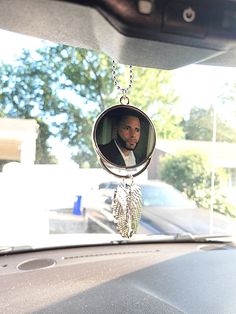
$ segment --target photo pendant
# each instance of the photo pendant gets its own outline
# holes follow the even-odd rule
[[[122,93],[119,104],[109,108],[100,114],[95,123],[93,130],[93,142],[95,150],[99,158],[100,163],[105,170],[119,178],[123,178],[123,181],[119,184],[115,190],[111,206],[114,219],[114,223],[118,232],[125,238],[129,238],[137,232],[141,216],[142,202],[142,196],[141,189],[138,185],[134,183],[134,177],[140,174],[146,169],[150,162],[155,147],[156,139],[155,129],[153,124],[149,117],[140,109],[129,104],[129,99],[127,94],[133,83],[133,75],[132,66],[129,66],[130,72],[130,77],[129,84],[126,88],[122,88],[119,84],[117,78],[116,64],[113,60],[112,72],[114,84],[118,90]]]

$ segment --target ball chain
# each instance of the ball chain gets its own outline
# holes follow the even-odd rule
[[[133,80],[133,69],[132,65],[129,65],[129,83],[128,87],[124,88],[119,85],[116,74],[116,69],[117,65],[116,61],[113,60],[112,63],[112,73],[114,84],[118,90],[122,92],[124,97],[126,98],[127,97],[126,95],[129,90],[132,86]]]

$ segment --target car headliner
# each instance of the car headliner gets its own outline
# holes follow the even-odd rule
[[[186,24],[187,34],[176,34],[163,32],[161,27],[163,22],[162,16],[156,28],[152,26],[151,22],[156,23],[158,16],[160,7],[164,9],[168,2],[157,0],[151,1],[155,9],[151,15],[140,14],[137,10],[137,4],[141,1],[128,1],[124,0],[118,1],[109,0],[97,1],[61,1],[45,0],[41,1],[27,0],[0,0],[0,28],[6,30],[28,35],[62,44],[101,51],[123,64],[130,64],[147,67],[155,67],[161,69],[172,69],[194,63],[230,66],[236,66],[236,42],[234,38],[234,29],[232,29],[230,35],[220,30],[211,34],[213,27],[217,21],[218,15],[216,14],[205,20],[206,32],[205,36],[201,38],[193,32],[188,34],[188,29],[191,25]],[[212,8],[224,8],[236,10],[236,3],[232,1],[217,1],[207,0],[208,7],[201,11],[206,15],[212,12]],[[192,0],[186,4],[195,6],[199,5]],[[197,1],[202,6],[206,1]],[[178,4],[182,2],[174,1]]]

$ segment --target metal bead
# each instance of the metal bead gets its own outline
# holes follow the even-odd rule
[[[129,84],[127,88],[121,88],[123,87],[119,86],[118,81],[116,75],[116,64],[115,60],[112,60],[112,73],[114,84],[115,85],[117,89],[122,91],[123,95],[127,95],[126,94],[131,87],[132,87],[133,79],[132,65],[129,65],[129,72],[130,70],[129,79]]]

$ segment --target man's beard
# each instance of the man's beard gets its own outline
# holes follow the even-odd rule
[[[124,148],[127,150],[132,151],[134,151],[137,146],[138,143],[136,143],[136,145],[132,148],[133,147],[128,147],[126,141],[121,138],[119,134],[117,134],[117,136],[116,140],[118,144],[121,149]]]

